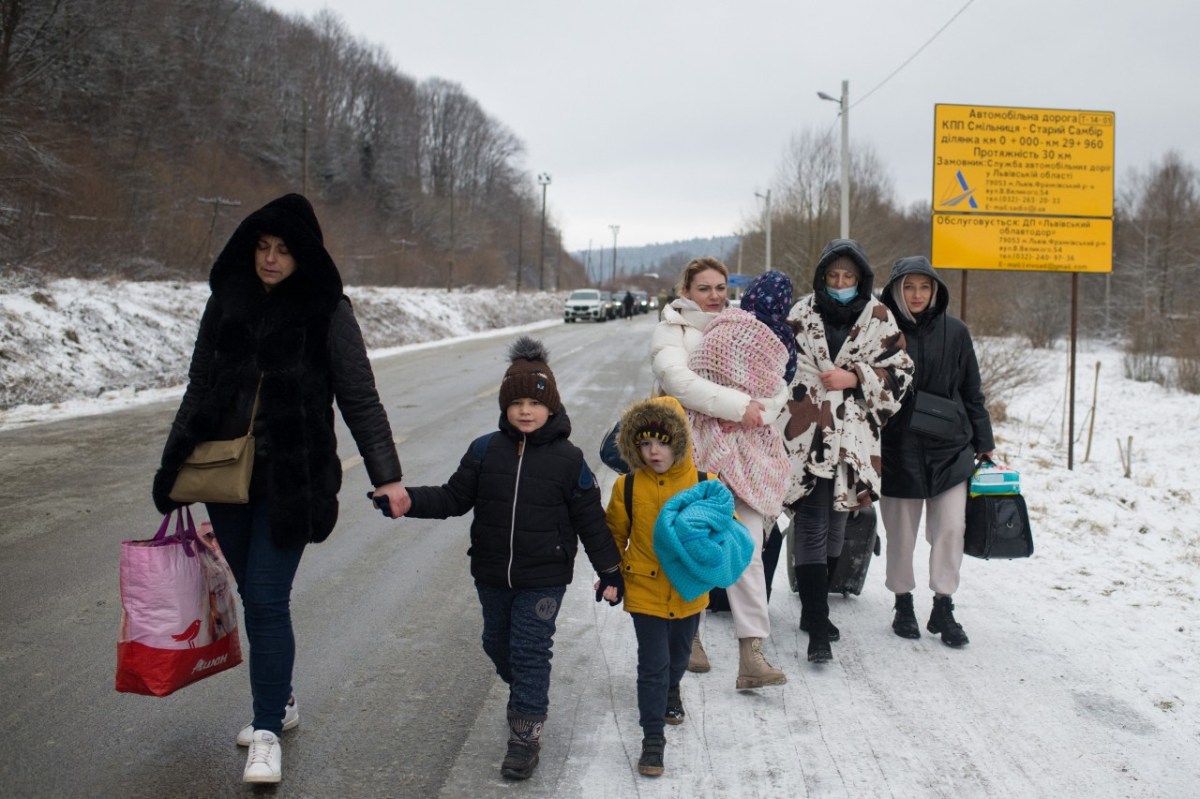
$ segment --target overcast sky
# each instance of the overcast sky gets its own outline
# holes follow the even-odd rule
[[[871,146],[887,170],[900,203],[931,202],[934,107],[936,103],[1115,111],[1117,189],[1130,168],[1144,169],[1172,148],[1200,167],[1200,4],[1185,0],[1112,0],[1103,4],[1078,0],[846,0],[822,2],[747,0],[608,0],[602,4],[559,0],[336,0],[264,0],[277,10],[311,16],[332,7],[354,36],[387,49],[399,71],[419,80],[435,76],[455,82],[524,142],[531,185],[536,173],[549,172],[548,212],[571,250],[612,246],[611,224],[619,225],[618,246],[733,233],[763,211],[757,193],[771,185],[791,137],[806,130],[838,133],[838,105],[817,98],[818,90],[838,97],[843,79],[849,80],[851,147]]]

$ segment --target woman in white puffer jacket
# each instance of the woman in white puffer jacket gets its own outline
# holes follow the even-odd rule
[[[772,397],[753,397],[737,389],[724,386],[702,377],[688,366],[689,356],[699,345],[708,324],[728,305],[727,291],[728,270],[718,259],[707,257],[692,260],[684,269],[677,287],[678,298],[666,306],[652,337],[651,360],[656,382],[655,393],[674,396],[688,410],[752,428],[770,424],[779,416],[787,399],[787,386]],[[761,642],[770,635],[765,576],[762,566],[763,534],[758,530],[754,558],[741,579],[727,590],[736,634],[739,641],[739,671],[736,687],[746,689],[786,683],[785,675],[766,661],[762,654]],[[707,671],[709,666],[697,633],[689,671]]]

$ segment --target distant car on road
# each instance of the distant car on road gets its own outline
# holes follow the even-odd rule
[[[634,309],[636,313],[647,313],[650,309],[648,292],[642,291],[633,291],[632,293],[634,297]]]
[[[598,322],[608,321],[608,314],[602,294],[598,289],[580,289],[572,292],[564,302],[564,308],[563,313],[565,322],[572,323],[581,320],[588,320]]]
[[[616,299],[611,292],[602,291],[601,296],[604,307],[605,321],[618,318],[620,316],[619,305],[619,300]]]

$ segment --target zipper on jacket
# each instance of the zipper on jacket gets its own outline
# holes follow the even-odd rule
[[[523,436],[519,446],[519,453],[513,493],[512,513],[510,519],[510,548],[507,572],[508,588],[514,588],[512,575],[512,571],[515,558],[515,541],[516,513],[519,496],[519,486],[526,446],[527,436]]]

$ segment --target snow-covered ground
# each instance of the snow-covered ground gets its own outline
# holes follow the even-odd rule
[[[1190,797],[1200,795],[1200,523],[1196,516],[1200,397],[1123,378],[1121,353],[1109,346],[1079,343],[1074,469],[1067,470],[1064,350],[1031,352],[1036,381],[1008,402],[1008,420],[996,425],[998,457],[1019,470],[1035,534],[1035,557],[1020,561],[966,561],[956,605],[972,644],[953,651],[928,634],[916,641],[899,640],[889,629],[891,598],[882,585],[883,563],[875,562],[861,597],[831,598],[832,614],[843,634],[830,665],[815,668],[804,661],[805,636],[797,631],[799,603],[789,592],[784,567],[776,574],[768,657],[790,676],[787,686],[740,693],[733,690],[737,656],[728,614],[707,614],[703,629],[714,671],[684,678],[687,723],[668,729],[667,773],[657,781],[638,777],[634,639],[625,613],[592,603],[587,579],[576,579],[561,622],[555,664],[602,657],[609,679],[584,685],[556,669],[554,703],[543,758],[562,762],[558,784],[532,782],[515,789],[530,796],[993,797]],[[0,289],[0,430],[178,395],[207,288],[201,284],[90,283],[58,280],[41,288]],[[398,289],[349,290],[375,356],[400,346],[558,317],[561,296]],[[464,746],[463,764],[494,769],[495,735],[475,731]],[[929,593],[921,588],[916,602],[922,623],[929,612]],[[918,584],[924,585],[926,548],[918,547]],[[1096,364],[1100,365],[1095,419],[1090,413]],[[606,491],[614,475],[601,470]]]

